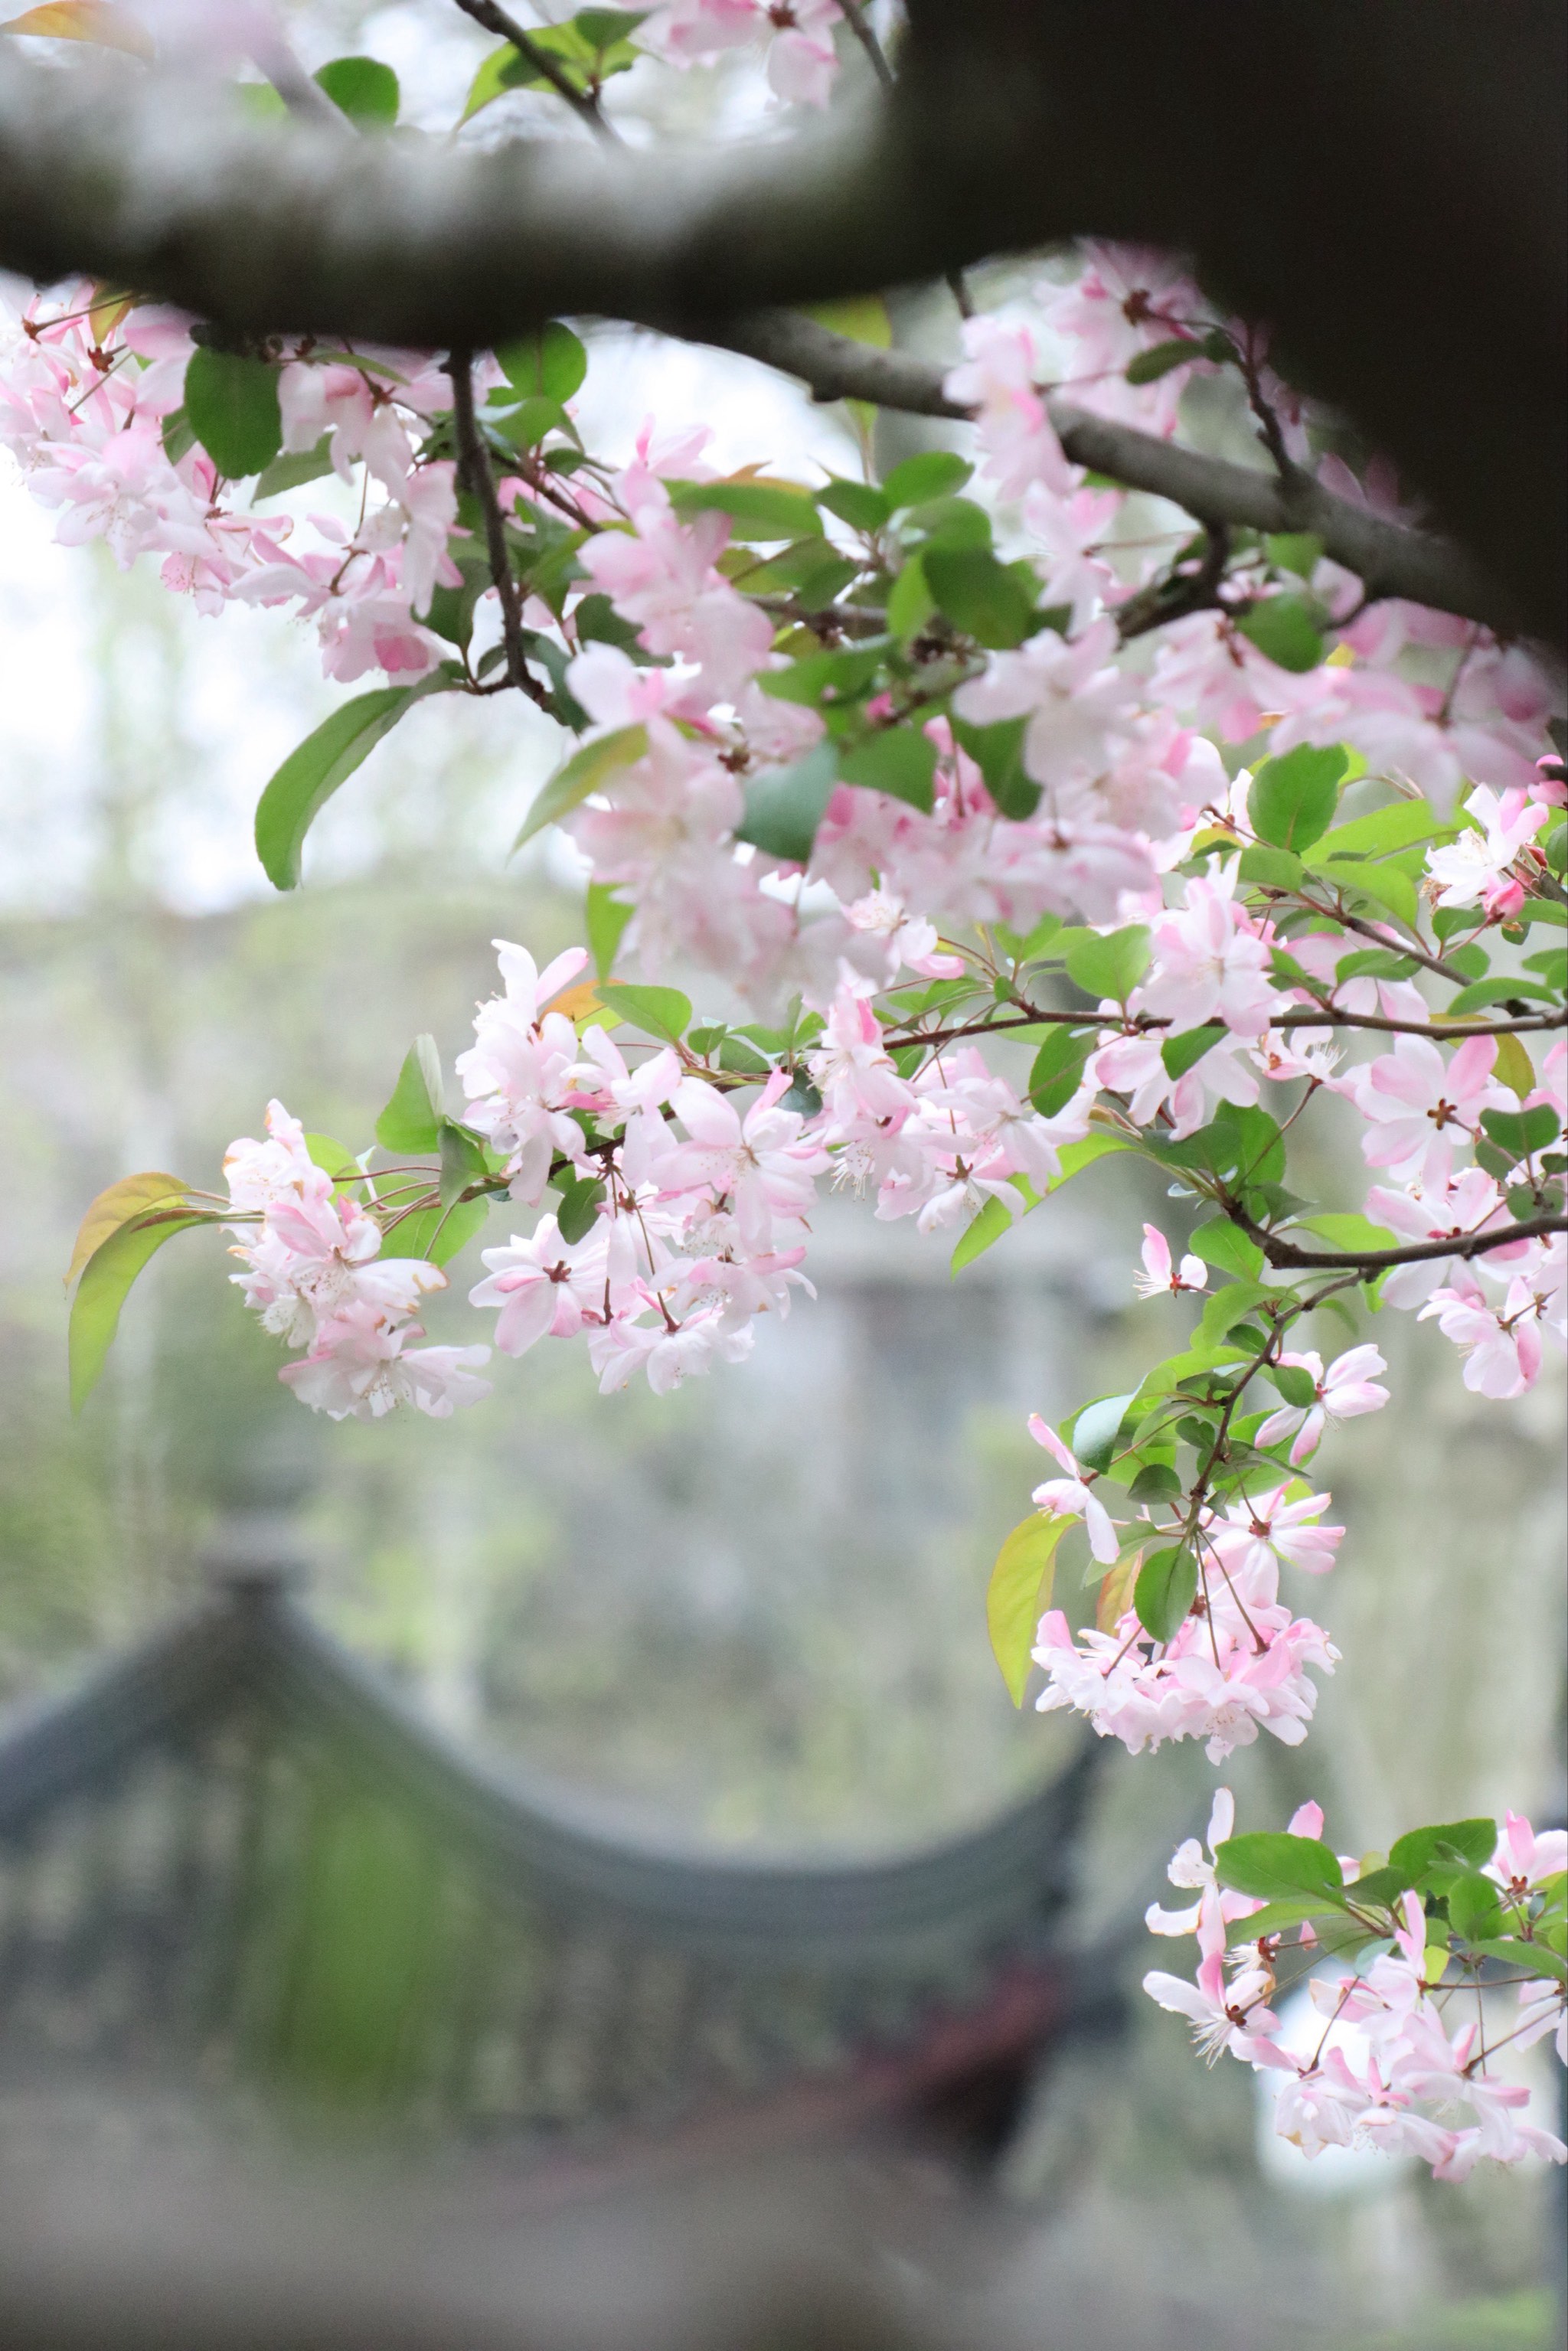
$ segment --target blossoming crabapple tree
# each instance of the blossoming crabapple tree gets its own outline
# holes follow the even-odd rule
[[[683,0],[526,26],[491,0],[458,1],[493,37],[464,120],[520,87],[559,99],[561,137],[471,148],[395,131],[401,93],[384,65],[343,57],[307,78],[265,9],[57,0],[8,27],[121,51],[113,72],[0,64],[0,255],[40,287],[5,322],[0,431],[68,543],[99,538],[212,614],[240,600],[305,620],[348,698],[271,778],[256,816],[260,862],[288,889],[315,813],[421,697],[520,694],[557,721],[568,747],[518,835],[563,827],[587,861],[586,943],[545,966],[510,942],[450,1090],[429,1039],[415,1042],[366,1148],[308,1133],[279,1102],[226,1156],[221,1192],[157,1171],[126,1176],[90,1207],[72,1263],[72,1392],[91,1389],[136,1271],[177,1232],[220,1227],[300,1403],[337,1417],[451,1412],[486,1392],[486,1347],[423,1344],[422,1304],[460,1261],[500,1354],[579,1344],[607,1391],[644,1377],[656,1394],[749,1353],[758,1316],[799,1303],[824,1181],[963,1268],[1112,1155],[1150,1162],[1183,1205],[1181,1239],[1145,1225],[1135,1291],[1191,1303],[1187,1343],[1058,1428],[1030,1421],[1051,1467],[995,1567],[988,1625],[1007,1683],[1137,1750],[1196,1738],[1215,1764],[1260,1734],[1299,1744],[1338,1651],[1301,1599],[1343,1541],[1316,1466],[1337,1424],[1387,1402],[1378,1312],[1435,1322],[1469,1390],[1500,1406],[1528,1391],[1564,1320],[1564,771],[1554,741],[1554,544],[1529,510],[1550,495],[1551,360],[1537,328],[1555,147],[1531,131],[1557,19],[1526,5],[1469,78],[1476,12],[1433,0],[1414,59],[1392,7],[1357,9],[1357,54],[1388,137],[1348,204],[1317,143],[1358,119],[1329,7],[1189,15],[1103,0],[1094,10],[912,7],[894,55],[857,0]],[[1198,1941],[1197,1977],[1147,1977],[1205,2048],[1288,2076],[1277,2113],[1293,2139],[1414,2150],[1442,2177],[1565,2149],[1536,2123],[1505,2055],[1564,2027],[1564,1839],[1513,1816],[1414,1828],[1385,1855],[1338,1856],[1310,1803],[1283,1830],[1239,1834],[1223,1789],[1208,1833],[1171,1865],[1191,1904],[1148,1924]],[[651,418],[623,465],[586,446],[574,409],[590,351],[560,313],[639,319],[746,350],[853,402],[965,421],[967,443],[836,478],[715,472],[698,419]],[[701,159],[618,149],[614,78],[645,57],[676,72],[743,48],[821,129]],[[876,284],[946,273],[963,353],[945,372],[893,349]],[[1335,1102],[1356,1121],[1366,1188],[1310,1197],[1297,1144]],[[1183,392],[1202,379],[1251,421],[1253,463],[1206,457],[1184,439]],[[1283,37],[1294,42],[1297,103],[1245,204],[1230,202]],[[1029,296],[977,314],[964,266],[1054,238],[1056,262]],[[1465,181],[1493,242],[1481,256],[1437,197],[1440,173],[1507,135],[1510,170]],[[1270,2003],[1329,1959],[1316,2050],[1291,2055]],[[1383,444],[1415,470],[1464,547],[1401,508]],[[355,523],[275,503],[329,473],[359,493]],[[1495,391],[1494,440],[1530,476],[1467,455],[1479,384]],[[1269,325],[1345,409],[1306,397],[1273,355]],[[850,334],[779,304],[854,292]],[[1077,1554],[1096,1593],[1088,1624],[1052,1588]],[[872,95],[841,111],[833,89],[848,59]],[[1120,27],[1114,106],[1094,69]]]

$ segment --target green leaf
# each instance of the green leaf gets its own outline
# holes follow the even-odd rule
[[[934,778],[937,755],[936,744],[914,726],[896,726],[879,730],[850,747],[839,747],[838,772],[844,780],[858,787],[879,790],[929,814],[934,805]]]
[[[1028,1095],[1034,1108],[1045,1116],[1054,1116],[1076,1092],[1085,1061],[1095,1041],[1093,1032],[1077,1032],[1064,1024],[1052,1029],[1037,1052],[1029,1078]]]
[[[684,519],[699,511],[717,511],[731,517],[733,536],[739,540],[794,540],[821,532],[814,498],[809,491],[793,485],[749,479],[695,484],[671,484],[672,505]]]
[[[438,1146],[444,1085],[438,1051],[433,1038],[424,1033],[417,1038],[405,1056],[393,1093],[375,1123],[375,1138],[385,1150],[396,1153],[433,1151]]]
[[[396,123],[401,96],[398,78],[392,68],[368,56],[347,56],[331,60],[318,70],[313,78],[342,113],[362,130],[386,129]]]
[[[99,1379],[117,1330],[120,1311],[134,1280],[153,1254],[176,1233],[217,1219],[216,1213],[172,1207],[152,1209],[122,1225],[95,1249],[82,1271],[71,1309],[68,1328],[69,1394],[72,1412],[79,1412]]]
[[[1343,1906],[1343,1877],[1338,1858],[1324,1843],[1281,1832],[1248,1833],[1223,1842],[1216,1850],[1217,1876],[1221,1886],[1265,1901],[1329,1896],[1336,1907]]]
[[[974,466],[956,453],[945,450],[918,452],[895,465],[883,482],[882,490],[890,511],[913,507],[931,499],[950,496],[962,488],[973,475]]]
[[[1198,1028],[1178,1035],[1166,1035],[1161,1046],[1161,1059],[1167,1074],[1179,1079],[1229,1033],[1222,1022],[1208,1022]]]
[[[441,1161],[439,1190],[442,1207],[454,1207],[464,1189],[490,1173],[483,1138],[464,1123],[444,1116],[437,1123]]]
[[[436,1206],[416,1211],[398,1221],[386,1237],[388,1255],[428,1261],[441,1267],[450,1262],[485,1226],[489,1209],[486,1199],[458,1202],[448,1209]]]
[[[950,1267],[950,1278],[954,1278],[1011,1229],[1015,1221],[1002,1201],[993,1196],[988,1198],[963,1232],[953,1250]]]
[[[543,398],[559,404],[573,397],[585,380],[588,365],[587,350],[577,335],[559,320],[549,320],[534,332],[497,348],[495,355],[509,383],[526,399]]]
[[[1283,891],[1297,889],[1302,878],[1302,866],[1300,857],[1286,850],[1255,842],[1243,850],[1239,865],[1239,877],[1245,883]]]
[[[557,1214],[558,1226],[561,1238],[569,1244],[574,1244],[586,1237],[597,1221],[598,1208],[604,1196],[604,1181],[599,1178],[581,1178],[568,1184],[562,1190]]]
[[[594,882],[588,885],[585,915],[585,930],[597,977],[602,981],[610,976],[622,937],[635,909],[614,896],[614,886]]]
[[[1134,1586],[1134,1604],[1140,1624],[1156,1640],[1165,1644],[1172,1639],[1187,1614],[1197,1588],[1197,1564],[1191,1550],[1178,1546],[1158,1550],[1145,1559]]]
[[[1417,929],[1419,904],[1415,882],[1391,863],[1334,862],[1331,863],[1314,857],[1309,860],[1309,870],[1351,895],[1369,899],[1411,930]]]
[[[1499,1840],[1495,1820],[1479,1816],[1415,1830],[1398,1838],[1389,1850],[1388,1865],[1401,1872],[1409,1885],[1418,1886],[1433,1868],[1453,1868],[1454,1859],[1479,1868],[1490,1861]]]
[[[275,458],[261,473],[253,492],[253,504],[320,477],[332,470],[330,449],[331,435],[325,434],[309,451],[283,454]]]
[[[1015,574],[984,548],[930,546],[920,558],[927,585],[937,604],[957,628],[987,647],[1011,648],[1022,643],[1035,626],[1034,602]]]
[[[817,505],[827,508],[855,529],[869,534],[879,528],[890,517],[893,505],[883,489],[851,479],[835,477],[823,488],[815,493]]]
[[[1568,1963],[1538,1939],[1500,1935],[1480,1939],[1468,1938],[1471,1952],[1506,1961],[1529,1973],[1561,1983],[1568,1982]]]
[[[1174,1501],[1184,1491],[1180,1476],[1172,1466],[1164,1462],[1149,1462],[1140,1467],[1128,1490],[1129,1499],[1135,1503],[1154,1502],[1164,1503]]]
[[[1248,797],[1249,815],[1259,837],[1277,848],[1301,854],[1328,830],[1336,809],[1346,760],[1342,747],[1322,748],[1302,745],[1280,758],[1266,761],[1256,773]]]
[[[1304,674],[1315,668],[1323,660],[1324,648],[1315,615],[1317,608],[1301,597],[1286,595],[1258,602],[1236,622],[1239,632],[1269,659],[1289,673]]]
[[[986,507],[960,496],[933,498],[906,511],[905,529],[918,539],[923,555],[937,550],[971,550],[992,551],[994,537],[992,519]],[[1038,577],[1026,561],[1020,581],[1032,601],[1038,588]],[[1017,573],[1017,565],[1007,565],[1005,569]]]
[[[582,745],[546,783],[534,800],[512,846],[513,854],[545,827],[559,820],[601,786],[611,775],[645,757],[649,746],[646,726],[637,724],[612,730]]]
[[[1359,1212],[1326,1212],[1298,1219],[1297,1228],[1326,1240],[1333,1249],[1347,1252],[1383,1250],[1399,1246],[1396,1236],[1388,1228],[1374,1222]]]
[[[1072,1422],[1068,1445],[1083,1469],[1103,1473],[1111,1468],[1124,1418],[1134,1397],[1132,1393],[1098,1399],[1082,1407]]]
[[[664,987],[619,984],[601,984],[595,990],[601,1003],[622,1021],[669,1043],[679,1043],[691,1022],[693,1008],[689,999],[680,991]]]
[[[317,1133],[306,1132],[304,1140],[308,1155],[314,1165],[330,1176],[335,1186],[358,1187],[364,1183],[363,1172],[347,1147],[334,1138]]]
[[[894,578],[887,598],[886,611],[889,629],[904,644],[918,635],[934,614],[936,604],[926,579],[923,558],[918,554],[910,554]]]
[[[1140,386],[1153,383],[1178,367],[1188,366],[1204,358],[1203,347],[1197,340],[1184,337],[1166,340],[1134,356],[1124,371],[1124,379],[1130,385]]]
[[[1238,1276],[1248,1281],[1254,1281],[1265,1264],[1263,1250],[1228,1218],[1218,1217],[1200,1225],[1192,1235],[1189,1247],[1206,1264]]]
[[[1053,1192],[1079,1173],[1104,1155],[1134,1148],[1129,1138],[1103,1131],[1090,1134],[1082,1141],[1066,1145],[1059,1150],[1060,1173],[1051,1187]]]
[[[1228,1922],[1227,1929],[1227,1944],[1233,1949],[1252,1944],[1261,1938],[1280,1935],[1293,1928],[1325,1919],[1323,1901],[1321,1896],[1270,1902],[1261,1910]],[[1336,1928],[1343,1923],[1342,1917],[1332,1912],[1325,1915]]]
[[[1051,1604],[1056,1550],[1062,1535],[1076,1520],[1035,1513],[1017,1526],[1003,1541],[990,1576],[987,1597],[987,1619],[992,1648],[1016,1708],[1021,1706],[1038,1622]]]
[[[1310,1409],[1316,1401],[1316,1384],[1311,1372],[1304,1367],[1291,1365],[1275,1365],[1268,1368],[1268,1375],[1287,1405],[1297,1409]]]
[[[1287,570],[1304,580],[1310,580],[1324,552],[1323,542],[1313,533],[1279,533],[1266,535],[1264,544],[1269,562],[1277,569]]]
[[[269,780],[257,805],[255,822],[256,849],[262,866],[276,888],[283,891],[298,885],[303,841],[322,806],[416,702],[451,684],[439,669],[412,686],[374,689],[339,707],[287,758]]]
[[[1504,1921],[1499,1889],[1492,1880],[1477,1873],[1468,1872],[1456,1876],[1446,1888],[1449,1923],[1453,1931],[1467,1940],[1500,1936],[1504,1930]]]
[[[198,345],[188,363],[184,381],[184,411],[192,431],[222,475],[235,481],[264,472],[280,454],[282,433],[277,370],[263,360]]]
[[[823,741],[789,767],[761,771],[745,783],[745,813],[734,837],[754,844],[767,854],[802,865],[809,863],[815,835],[836,782],[837,751],[831,741]]]
[[[890,643],[884,639],[866,642],[854,647],[806,655],[781,670],[759,673],[757,682],[760,688],[776,698],[810,705],[840,705],[857,699],[871,683],[886,657]]]
[[[1025,820],[1036,811],[1041,796],[1041,786],[1028,774],[1023,764],[1023,747],[1029,725],[1029,715],[981,726],[954,716],[950,721],[956,740],[980,768],[985,786],[1001,815],[1015,820]]]
[[[1069,948],[1065,960],[1068,975],[1086,994],[1098,998],[1112,998],[1123,1003],[1148,968],[1151,955],[1149,928],[1144,925],[1132,925],[1103,936],[1092,933]]]
[[[1560,1131],[1556,1112],[1548,1104],[1541,1104],[1534,1109],[1515,1113],[1485,1109],[1480,1115],[1483,1127],[1491,1140],[1515,1158],[1522,1158],[1554,1143]]]
[[[1265,1287],[1250,1280],[1240,1280],[1226,1284],[1208,1300],[1205,1306],[1195,1342],[1200,1340],[1211,1346],[1218,1345],[1232,1329],[1270,1294]]]
[[[1400,800],[1334,828],[1318,841],[1316,862],[1327,862],[1340,856],[1364,858],[1393,853],[1429,840],[1439,828],[1430,808],[1425,800]]]

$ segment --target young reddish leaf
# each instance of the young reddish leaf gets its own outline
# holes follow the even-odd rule
[[[94,1251],[83,1270],[70,1312],[68,1341],[71,1409],[78,1413],[99,1379],[117,1329],[121,1307],[137,1275],[160,1247],[178,1232],[196,1225],[218,1221],[217,1210],[183,1210],[172,1206],[149,1212],[137,1221],[123,1223]]]
[[[87,1209],[77,1235],[65,1280],[68,1288],[94,1254],[122,1226],[151,1212],[184,1206],[189,1198],[188,1187],[181,1177],[158,1171],[148,1171],[122,1177],[97,1196]]]

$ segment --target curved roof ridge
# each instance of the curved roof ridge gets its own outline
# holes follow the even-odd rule
[[[98,1671],[76,1691],[43,1705],[0,1742],[0,1836],[19,1834],[44,1806],[101,1781],[135,1748],[167,1739],[246,1691],[305,1729],[329,1732],[374,1788],[398,1787],[484,1854],[522,1897],[615,1921],[626,1931],[745,1959],[819,1964],[837,1957],[864,1961],[890,1944],[956,1955],[1035,1938],[1069,1895],[1071,1855],[1095,1755],[1091,1742],[1058,1779],[968,1830],[883,1855],[799,1857],[701,1852],[676,1843],[620,1835],[541,1775],[489,1761],[428,1723],[389,1680],[319,1624],[272,1579],[245,1580]]]

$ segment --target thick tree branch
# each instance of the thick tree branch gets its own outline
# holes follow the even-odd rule
[[[550,315],[603,314],[702,335],[737,313],[926,280],[988,256],[1089,234],[1191,251],[1219,301],[1271,329],[1286,376],[1349,412],[1545,635],[1562,629],[1564,145],[1558,107],[1567,20],[1560,0],[1514,0],[1500,13],[1454,0],[1210,0],[1197,14],[1154,0],[911,0],[896,87],[801,135],[694,152],[627,153],[554,140],[478,153],[434,141],[331,139],[303,123],[239,126],[218,101],[203,110],[133,68],[93,73],[34,65],[0,43],[0,263],[47,283],[79,272],[144,289],[235,329],[307,329],[436,348],[485,348]],[[1241,470],[1215,519],[1255,523],[1257,489]],[[1479,611],[1482,599],[1399,578],[1401,591]],[[1388,592],[1375,543],[1341,559]]]

